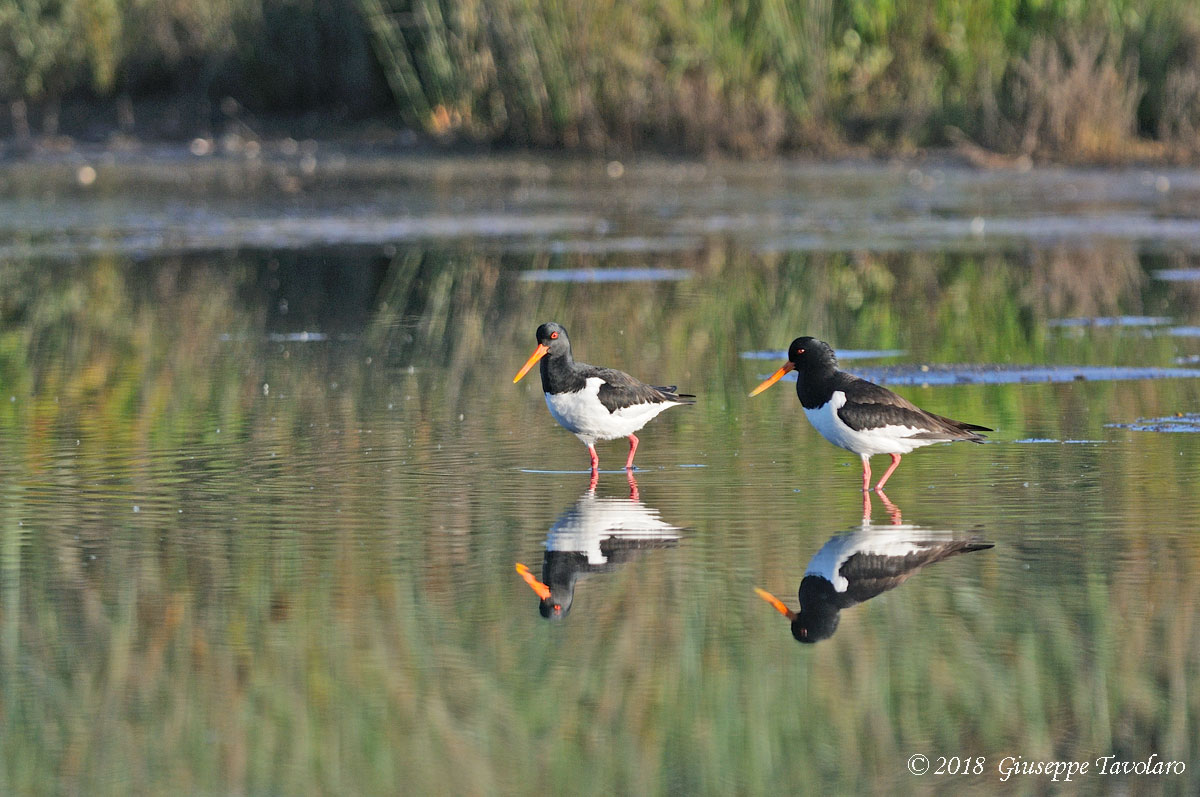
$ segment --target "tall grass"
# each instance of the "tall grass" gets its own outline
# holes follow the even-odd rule
[[[190,116],[198,127],[183,134],[201,134],[227,96],[259,113],[297,115],[319,111],[334,122],[347,113],[377,108],[384,93],[362,19],[350,0],[202,0],[196,3],[162,3],[151,0],[32,0],[0,3],[0,100],[9,104],[12,112],[0,115],[0,131],[55,134],[62,101],[74,99],[81,104],[120,97],[126,100],[160,102],[164,99],[193,107]],[[84,129],[96,126],[105,109],[85,114]],[[238,105],[225,103],[227,115]]]
[[[410,124],[433,135],[459,134],[479,140],[600,150],[647,143],[696,151],[734,147],[747,152],[771,152],[797,139],[788,122],[812,115],[819,98],[830,11],[828,1],[682,4],[652,2],[549,3],[536,0],[504,0],[494,3],[361,1],[360,6],[370,25],[385,73]]]
[[[207,0],[186,4],[100,0],[0,3],[0,97],[13,105],[9,129],[25,125],[26,106],[52,110],[63,97],[169,96],[216,106],[227,96],[256,112],[321,112],[332,122],[345,113],[396,111],[408,126],[434,139],[603,152],[637,149],[763,155],[800,150],[831,152],[856,144],[891,151],[962,142],[1024,156],[1092,161],[1193,156],[1200,148],[1200,7],[1189,0],[1122,0],[1104,4],[1021,0],[964,0],[933,4],[895,0],[740,0],[731,3],[714,0],[463,0]]]
[[[1096,161],[1151,157],[1194,151],[1198,143],[1191,134],[1200,111],[1200,9],[1185,0],[1133,0],[1116,4],[1030,3],[1013,0],[970,0],[932,5],[885,0],[779,2],[775,0],[603,3],[508,0],[478,6],[430,0],[359,0],[387,76],[409,124],[432,135],[529,145],[605,150],[650,146],[755,155],[800,149],[828,150],[859,142],[886,151],[966,140],[1015,155]]]

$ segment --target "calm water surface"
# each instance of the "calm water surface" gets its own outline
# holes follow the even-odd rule
[[[1048,775],[1002,774],[1003,760],[1090,762],[1066,793],[1194,794],[1200,786],[1200,336],[1177,333],[1200,325],[1200,180],[1194,173],[998,173],[880,167],[757,167],[321,157],[317,163],[97,159],[95,185],[79,187],[76,161],[6,165],[0,175],[0,792],[49,794],[798,793],[1058,792]],[[881,497],[864,506],[857,458],[824,442],[808,424],[790,383],[748,399],[797,334],[818,335],[846,352],[846,367],[882,380],[931,411],[994,427],[987,445],[932,446],[906,457]],[[548,416],[536,374],[511,384],[543,320],[567,326],[578,357],[700,396],[645,427],[632,482],[623,471],[624,441],[598,444],[602,474],[589,490],[586,449]],[[843,611],[828,639],[803,645],[755,587],[798,609],[797,589],[814,556],[868,538],[891,547],[977,537],[995,547],[950,557]],[[1100,776],[1100,760],[1142,762],[1181,763],[1182,774]],[[517,563],[551,585],[560,616],[546,620]],[[932,772],[910,774],[914,754],[927,756]]]

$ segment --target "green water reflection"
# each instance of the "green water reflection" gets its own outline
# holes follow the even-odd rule
[[[845,348],[904,350],[903,362],[1165,366],[1200,352],[1200,340],[1140,328],[1052,326],[1051,319],[1132,314],[1200,324],[1198,283],[1155,281],[1154,269],[1196,264],[1119,246],[1007,253],[760,253],[718,239],[694,251],[657,255],[519,254],[462,246],[229,253],[0,263],[0,789],[7,793],[457,793],[786,793],[998,788],[1001,758],[1186,760],[1184,776],[1084,781],[1081,792],[1194,793],[1200,778],[1200,495],[1200,435],[1147,433],[1108,425],[1197,411],[1200,383],[1193,379],[896,388],[930,410],[995,427],[987,446],[937,446],[906,457],[887,490],[907,524],[985,536],[996,548],[931,567],[903,586],[844,612],[836,635],[803,648],[753,589],[764,586],[792,605],[807,563],[833,535],[862,522],[857,460],[816,436],[789,387],[749,401],[746,394],[775,364],[740,357],[812,333]],[[549,418],[536,379],[510,384],[542,320],[567,324],[579,357],[688,389],[700,403],[660,417],[643,431],[635,503],[624,474],[604,471],[589,498],[586,450]],[[513,565],[523,561],[536,573],[564,519],[598,503],[631,505],[672,529],[670,541],[596,567],[576,584],[569,616],[548,624]],[[688,269],[691,279],[591,284],[521,279],[525,270],[635,267]],[[905,768],[911,754],[988,758],[982,775],[913,777]],[[1028,775],[1002,785],[1015,793],[1044,793],[1048,779]],[[620,461],[623,442],[600,443],[601,464]]]

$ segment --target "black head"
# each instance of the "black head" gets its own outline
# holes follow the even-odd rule
[[[808,336],[795,339],[789,346],[787,355],[789,360],[800,370],[808,369],[816,367],[832,367],[836,368],[837,360],[834,350],[828,343]]]
[[[539,604],[539,612],[543,618],[552,621],[556,621],[563,620],[570,611],[573,600],[573,592],[567,591],[565,595],[557,595],[553,594],[549,597],[541,600]]]
[[[749,395],[753,397],[764,391],[788,373],[795,371],[799,373],[812,375],[835,371],[837,367],[836,355],[829,344],[808,336],[795,339],[790,345],[787,353],[788,361],[753,390]],[[804,380],[800,380],[796,383],[798,392]]]
[[[548,356],[553,360],[570,363],[570,345],[565,328],[553,321],[540,325],[535,333],[538,344],[534,351],[513,378],[514,383],[518,382],[533,366],[544,357]],[[543,386],[546,386],[546,361],[542,361],[542,368]]]
[[[542,576],[546,587],[546,592],[539,592],[540,601],[539,610],[542,617],[552,621],[564,620],[572,608],[576,581],[582,573],[586,571],[588,558],[586,553],[575,551],[564,551],[548,549],[543,554]]]
[[[556,322],[547,322],[538,327],[536,334],[537,343],[545,346],[549,349],[548,356],[555,356],[569,351],[571,347],[566,329]]]
[[[791,623],[791,630],[794,637],[799,643],[814,643],[829,638],[837,630],[840,615],[836,607],[815,605],[811,608],[802,606]]]
[[[827,638],[833,634],[837,627],[839,619],[837,606],[818,594],[810,595],[811,600],[797,611],[793,611],[777,598],[764,590],[756,589],[757,594],[769,603],[782,615],[790,621],[792,634],[797,641],[804,643],[813,643]],[[801,585],[800,596],[803,601],[805,595],[805,584],[810,582],[810,577],[806,576]]]

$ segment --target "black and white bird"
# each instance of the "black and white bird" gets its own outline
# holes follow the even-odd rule
[[[792,634],[798,642],[811,643],[831,637],[838,625],[840,611],[870,599],[898,586],[924,567],[957,555],[991,548],[995,545],[979,537],[906,525],[875,526],[865,522],[860,528],[835,535],[811,558],[798,590],[800,609],[793,611],[777,598],[764,590],[756,588],[757,594],[772,605],[791,622]]]
[[[664,410],[683,404],[694,404],[695,395],[676,393],[676,386],[650,386],[621,371],[574,361],[567,332],[561,325],[551,322],[540,325],[536,332],[537,345],[533,353],[514,377],[516,383],[539,361],[543,390],[550,413],[560,425],[577,436],[588,447],[593,475],[598,471],[598,458],[594,445],[596,441],[627,437],[631,443],[625,469],[632,469],[634,457],[639,441],[634,433]]]
[[[661,519],[657,510],[645,506],[639,499],[636,483],[630,472],[630,498],[597,497],[591,488],[557,518],[547,534],[540,582],[522,563],[516,563],[516,570],[539,597],[539,613],[553,622],[565,618],[572,608],[576,585],[580,577],[601,573],[609,573],[648,550],[675,547],[679,542],[681,530]]]
[[[797,393],[809,421],[827,441],[861,456],[863,468],[863,490],[869,490],[871,474],[868,458],[877,454],[890,454],[892,462],[874,488],[880,491],[900,463],[901,457],[919,447],[941,442],[966,441],[980,443],[986,438],[978,432],[994,431],[986,427],[954,420],[925,411],[890,390],[840,370],[833,347],[810,336],[794,339],[788,350],[788,361],[749,394],[755,396],[768,388],[790,371],[797,371]]]

